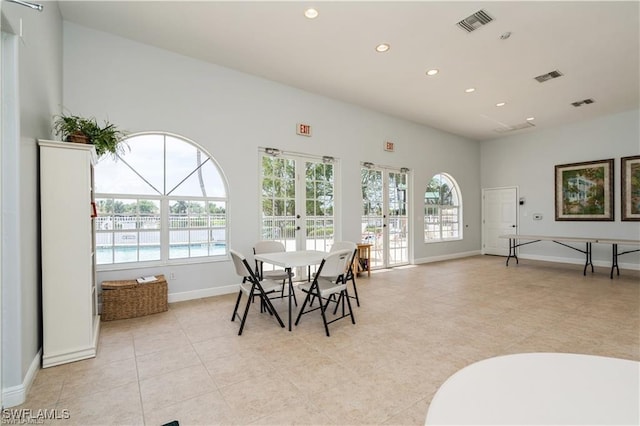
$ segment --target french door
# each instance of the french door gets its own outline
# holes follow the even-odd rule
[[[400,170],[374,166],[361,168],[362,198],[362,242],[371,244],[371,268],[384,268],[407,264],[409,260],[409,246],[410,224],[408,216],[409,208],[408,198],[409,190],[408,173]]]
[[[287,250],[313,250],[328,251],[333,243],[336,228],[335,215],[335,182],[337,178],[337,168],[333,158],[304,156],[300,154],[286,154],[270,148],[261,155],[261,239],[282,241]]]

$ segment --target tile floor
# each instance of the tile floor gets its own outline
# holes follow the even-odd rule
[[[423,425],[433,393],[450,375],[472,362],[503,354],[525,352],[573,352],[640,360],[640,273],[625,270],[611,281],[607,269],[600,268],[584,277],[581,266],[522,260],[518,266],[505,267],[503,257],[479,256],[463,259],[382,271],[358,279],[361,308],[355,308],[356,326],[344,320],[331,324],[331,337],[325,337],[318,312],[305,316],[291,334],[253,306],[243,336],[237,336],[238,324],[230,321],[235,294],[172,304],[168,312],[140,318],[103,323],[97,358],[39,371],[24,405],[16,408],[69,410],[70,419],[53,422],[66,425],[160,425],[178,419],[181,425],[243,424],[274,425],[299,424],[330,425],[346,424]],[[286,320],[286,305],[277,301],[276,306]]]

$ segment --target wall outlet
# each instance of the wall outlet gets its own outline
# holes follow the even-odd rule
[[[543,216],[541,213],[535,213],[532,215],[533,219],[534,220],[542,220]]]
[[[175,280],[175,274],[174,272],[170,272],[169,277],[170,280]]]

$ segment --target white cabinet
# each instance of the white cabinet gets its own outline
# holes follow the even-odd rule
[[[96,356],[100,320],[98,313],[95,264],[93,170],[97,155],[92,145],[40,140],[40,189],[41,211],[42,278],[43,368],[88,358]]]

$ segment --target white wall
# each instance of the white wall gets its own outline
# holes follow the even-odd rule
[[[3,199],[7,190],[18,205],[17,217],[5,216],[6,209],[16,208],[3,204],[3,220],[7,218],[15,225],[18,237],[2,248],[4,254],[11,252],[11,265],[3,259],[3,269],[8,268],[12,280],[3,280],[3,298],[2,321],[3,330],[2,339],[2,383],[4,403],[8,407],[21,403],[40,362],[39,351],[41,346],[40,331],[40,286],[38,162],[37,138],[51,138],[51,116],[58,113],[62,99],[62,20],[56,3],[49,3],[41,13],[19,5],[3,2],[3,21],[18,33],[22,28],[22,35],[17,43],[18,57],[18,72],[19,136],[13,140],[2,140],[4,149],[8,143],[17,153],[15,167],[19,178],[3,183]]]
[[[479,143],[276,83],[65,22],[64,27],[64,107],[77,114],[106,118],[128,131],[166,131],[180,134],[202,144],[218,161],[229,181],[230,246],[247,254],[259,236],[259,167],[258,146],[273,147],[290,151],[338,157],[341,163],[343,239],[360,240],[360,161],[369,161],[383,165],[410,168],[413,172],[413,219],[414,259],[421,261],[439,257],[480,251],[480,228]],[[423,243],[423,196],[427,182],[437,172],[446,172],[458,179],[464,199],[466,228],[463,241],[427,245]],[[175,272],[176,279],[169,282],[170,293],[176,294],[184,292],[223,287],[238,282],[228,261],[194,266],[170,267],[160,269],[99,273],[98,280],[132,277],[144,273]],[[295,135],[295,126],[298,121],[313,125],[313,136],[308,138]],[[383,151],[383,142],[386,138],[396,143],[396,152],[390,153]]]
[[[519,195],[527,200],[519,209],[519,232],[523,234],[640,239],[640,227],[638,222],[621,222],[620,181],[620,158],[640,154],[640,115],[637,109],[589,121],[547,130],[542,130],[481,143],[481,183],[483,188],[510,186],[519,186]],[[614,158],[615,221],[600,222],[594,221],[582,222],[555,221],[554,186],[554,165],[606,159]],[[541,242],[520,248],[521,256],[556,261],[579,262],[584,263],[584,256],[580,253],[550,242]],[[606,267],[611,265],[611,245],[593,244],[593,262]],[[620,267],[640,269],[640,257],[637,252],[619,257]],[[532,217],[533,213],[541,213],[544,219],[534,221]],[[624,248],[630,251],[638,246]]]

